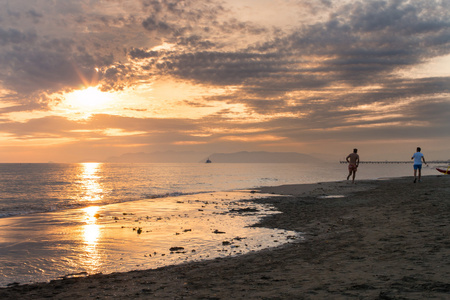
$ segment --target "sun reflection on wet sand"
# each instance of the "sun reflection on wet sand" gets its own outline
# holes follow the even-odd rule
[[[85,254],[84,264],[89,271],[90,269],[90,273],[95,273],[96,270],[98,270],[102,263],[101,258],[98,247],[98,240],[101,234],[100,225],[96,223],[99,216],[98,214],[99,206],[93,206],[82,209],[86,214],[86,223],[83,227],[84,248]]]
[[[251,227],[262,215],[277,213],[269,206],[243,201],[252,199],[253,195],[247,192],[216,192],[158,199],[149,199],[102,206],[95,206],[45,214],[25,216],[7,219],[9,225],[4,227],[0,219],[0,227],[7,232],[3,235],[11,236],[18,232],[27,232],[39,225],[36,235],[27,238],[27,251],[18,254],[17,250],[24,245],[12,240],[8,243],[8,251],[3,251],[5,258],[11,265],[0,267],[0,272],[7,273],[4,279],[0,278],[0,286],[10,283],[13,277],[16,282],[41,281],[64,277],[84,276],[99,273],[109,273],[154,268],[186,262],[237,255],[277,246],[298,238],[297,233],[274,229]]]
[[[96,224],[96,219],[97,221],[98,216],[97,212],[99,208],[98,206],[90,206],[92,207],[87,207],[83,209],[86,213],[86,225],[84,225],[84,240],[87,245],[96,247],[95,246],[100,234],[100,229],[98,224]]]

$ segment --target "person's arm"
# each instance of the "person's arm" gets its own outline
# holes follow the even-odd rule
[[[347,163],[349,163],[349,160],[350,156],[349,154],[346,158]]]
[[[360,160],[359,155],[358,155],[356,159],[356,165],[358,168]]]
[[[427,164],[425,160],[424,156],[422,156],[422,160],[424,164]]]

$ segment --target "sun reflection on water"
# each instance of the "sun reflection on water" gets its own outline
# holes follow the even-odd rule
[[[84,221],[85,223],[82,229],[82,237],[83,241],[82,246],[82,257],[81,261],[88,273],[96,273],[100,270],[103,263],[102,258],[102,253],[99,247],[102,233],[101,230],[101,226],[98,221],[100,217],[99,212],[100,206],[90,206],[83,209],[85,213]],[[100,181],[102,179],[101,174],[102,163],[81,163],[80,177],[81,191],[80,201],[93,203],[101,201],[104,196],[104,190]]]
[[[84,193],[82,199],[82,200],[87,201],[93,202],[94,201],[98,201],[103,199],[104,190],[99,182],[100,177],[98,174],[100,170],[102,163],[81,163],[82,167],[83,167],[82,171],[81,178],[82,189]]]

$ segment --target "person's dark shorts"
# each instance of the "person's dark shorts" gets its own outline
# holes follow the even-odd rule
[[[421,170],[422,169],[422,165],[420,164],[414,164],[414,170]]]

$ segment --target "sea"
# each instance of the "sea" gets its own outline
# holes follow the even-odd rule
[[[115,164],[111,163],[41,164],[13,163],[0,165],[0,287],[74,277],[156,268],[188,262],[238,255],[277,246],[302,239],[301,232],[253,227],[263,216],[278,213],[273,207],[254,203],[248,200],[272,196],[251,192],[258,187],[288,184],[302,184],[346,180],[347,166],[338,162],[318,163],[284,163],[280,164],[262,163],[182,163]],[[360,164],[356,180],[371,179],[376,180],[413,175],[412,164]],[[422,175],[438,175],[433,166],[424,167]]]

